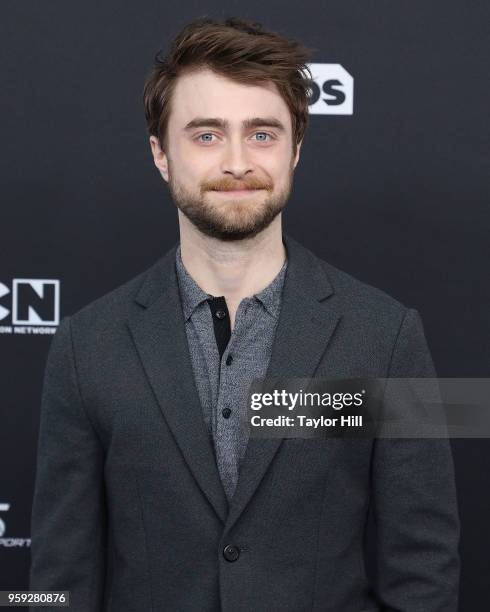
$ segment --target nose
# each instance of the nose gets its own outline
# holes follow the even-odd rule
[[[233,140],[230,139],[225,148],[221,165],[221,169],[223,173],[233,175],[234,178],[241,178],[253,170],[253,166],[250,157],[249,152],[245,143],[241,139]]]

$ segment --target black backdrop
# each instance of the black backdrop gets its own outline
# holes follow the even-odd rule
[[[214,17],[237,15],[250,18],[317,49],[312,62],[341,64],[354,78],[354,112],[350,115],[312,115],[285,220],[285,230],[329,262],[420,310],[439,377],[488,377],[489,368],[489,166],[490,148],[489,109],[490,5],[489,1],[428,0],[355,2],[351,0],[327,0],[286,4],[280,1],[218,2],[159,2],[148,0],[133,3],[56,0],[3,1],[0,7],[1,132],[0,197],[0,521],[0,589],[27,589],[30,518],[42,377],[53,325],[37,322],[28,305],[33,303],[43,322],[57,320],[48,302],[54,294],[54,284],[45,282],[36,299],[33,279],[60,280],[60,317],[73,312],[150,266],[179,236],[175,208],[151,159],[141,101],[142,85],[154,55],[187,21],[204,14]],[[490,540],[490,444],[487,440],[453,440],[462,527],[461,611],[487,610],[490,602],[488,547]],[[20,322],[28,319],[27,333],[19,333]]]

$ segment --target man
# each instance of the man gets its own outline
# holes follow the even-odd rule
[[[448,612],[457,610],[459,527],[450,448],[446,439],[261,439],[246,436],[246,391],[252,380],[266,376],[344,378],[436,376],[418,312],[326,263],[281,231],[281,213],[289,196],[307,122],[308,106],[307,51],[300,45],[238,18],[219,23],[204,19],[189,24],[178,36],[165,59],[158,59],[145,87],[145,107],[154,161],[178,209],[180,240],[146,272],[63,320],[51,344],[45,375],[32,527],[31,590],[70,590],[72,610],[83,611],[337,611]],[[372,507],[376,523],[377,581],[373,585],[367,580],[362,551],[368,508]]]

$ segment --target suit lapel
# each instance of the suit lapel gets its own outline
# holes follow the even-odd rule
[[[207,431],[195,382],[188,346],[175,268],[175,246],[150,269],[136,298],[139,308],[129,319],[128,324],[145,371],[161,410],[190,469],[201,489],[224,524],[228,505],[216,463],[212,442]]]
[[[288,265],[285,277],[280,315],[266,377],[290,378],[294,377],[305,378],[313,377],[315,370],[340,319],[340,315],[334,303],[326,299],[333,295],[334,291],[318,258],[305,248],[284,233],[283,239],[288,255]],[[266,439],[250,438],[240,470],[237,486],[230,504],[230,510],[224,529],[229,530],[236,521],[253,495],[284,438],[272,438]]]
[[[149,382],[164,417],[170,428],[191,472],[227,530],[234,524],[253,495],[283,440],[250,438],[240,470],[237,487],[229,508],[214,455],[213,443],[207,431],[196,386],[188,347],[175,267],[176,244],[148,271],[135,298],[138,308],[129,316],[128,325]],[[289,257],[283,291],[281,310],[266,377],[312,377],[341,316],[333,301],[327,300],[334,292],[320,261],[308,250],[284,233],[283,239]]]

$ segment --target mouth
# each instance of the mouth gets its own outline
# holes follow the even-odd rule
[[[238,190],[212,190],[216,193],[228,195],[239,196],[247,195],[260,191],[262,191],[262,189],[240,189]]]

